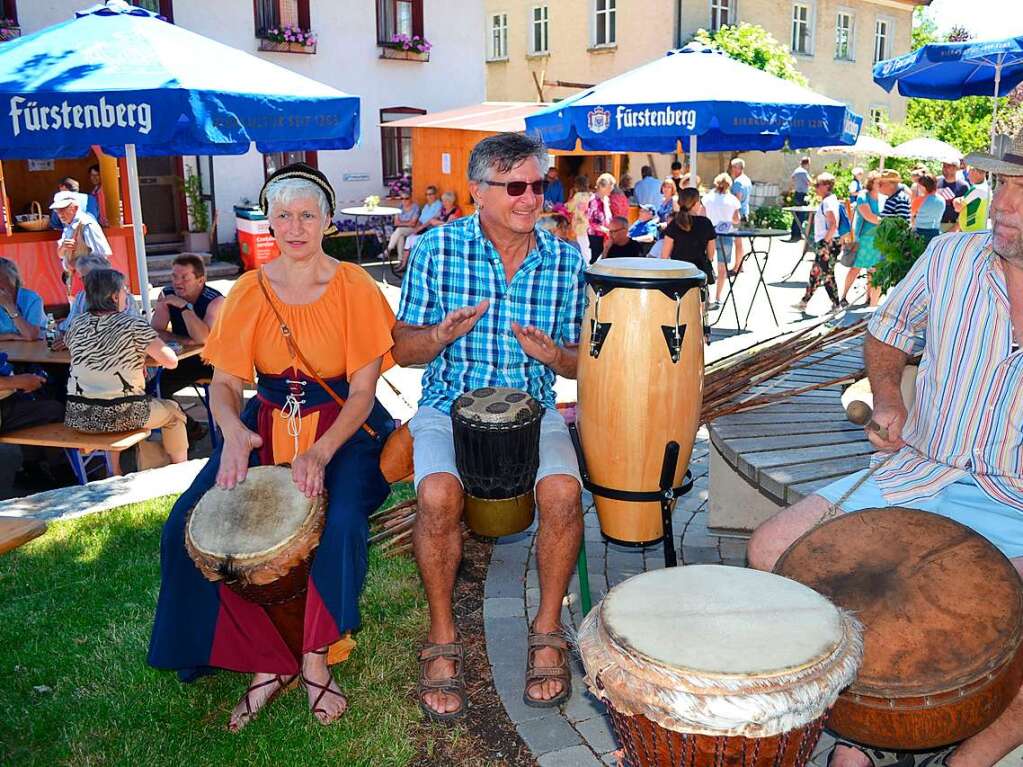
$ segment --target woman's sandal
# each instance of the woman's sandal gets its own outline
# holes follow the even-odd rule
[[[914,767],[915,761],[913,754],[905,752],[891,752],[867,747],[842,739],[838,739],[828,756],[827,767],[832,767],[835,751],[840,745],[857,750],[866,755],[870,762],[871,767]]]
[[[231,720],[228,724],[228,730],[233,733],[238,733],[253,720],[258,713],[272,702],[281,694],[295,686],[299,675],[296,674],[286,678],[278,675],[262,682],[250,685],[243,696],[246,710],[239,718],[236,727]],[[253,710],[250,701],[250,694],[271,684],[279,685],[263,702],[258,709]]]
[[[571,696],[571,674],[568,657],[568,643],[560,632],[537,632],[530,630],[528,637],[526,677],[523,699],[525,705],[538,708],[550,708],[558,706]],[[541,699],[529,695],[530,689],[550,680],[560,681],[562,685],[561,691],[549,699]],[[554,648],[560,652],[560,663],[556,666],[535,666],[535,652],[544,648]]]
[[[324,726],[332,724],[340,719],[347,710],[348,702],[344,694],[329,687],[332,681],[336,683],[331,673],[328,665],[327,670],[330,677],[325,685],[311,680],[305,676],[304,671],[300,674],[302,684],[306,689],[313,688],[320,691],[309,708],[317,721]],[[327,693],[333,694],[341,699],[344,703],[341,711],[333,715],[326,709],[319,706],[320,702]],[[310,651],[316,655],[328,655],[328,648]],[[323,714],[329,717],[325,720],[320,718],[317,714]]]
[[[467,709],[467,700],[464,677],[464,648],[459,640],[449,643],[437,643],[425,642],[419,654],[420,671],[417,689],[417,697],[420,708],[428,719],[438,722],[445,722],[455,720],[465,716]],[[440,692],[456,698],[459,703],[458,708],[450,712],[440,712],[428,705],[425,699],[430,692]],[[456,669],[450,676],[438,679],[432,679],[427,676],[427,666],[433,661],[441,658],[453,661]]]

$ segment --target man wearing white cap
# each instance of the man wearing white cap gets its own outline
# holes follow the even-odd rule
[[[877,451],[870,468],[833,482],[768,520],[754,533],[747,552],[751,567],[770,571],[786,548],[829,513],[892,506],[910,507],[949,517],[985,536],[1023,573],[1023,342],[1023,130],[1003,156],[975,153],[965,158],[971,167],[997,175],[998,183],[991,205],[992,230],[949,234],[936,238],[870,319],[863,353],[873,393],[873,421],[882,429],[866,431]],[[1023,692],[1017,689],[1007,709],[986,729],[933,755],[890,753],[841,741],[827,762],[832,767],[912,767],[991,767],[1023,742]],[[906,407],[899,385],[908,359],[922,353],[914,403]]]
[[[67,191],[60,191],[54,197],[50,209],[55,211],[63,226],[62,237],[58,245],[58,253],[66,271],[70,271],[78,257],[87,253],[102,256],[108,259],[112,256],[112,250],[97,220],[79,206],[79,194]]]

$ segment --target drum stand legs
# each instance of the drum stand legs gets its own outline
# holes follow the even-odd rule
[[[577,456],[584,487],[594,495],[625,502],[658,502],[661,508],[662,530],[662,538],[665,567],[675,567],[678,563],[674,542],[672,515],[676,499],[691,490],[693,482],[691,474],[687,470],[681,486],[672,487],[673,478],[678,466],[680,447],[677,442],[671,441],[665,446],[659,485],[659,489],[655,491],[628,491],[604,487],[596,484],[590,478],[579,438],[576,424],[569,424],[569,430]]]

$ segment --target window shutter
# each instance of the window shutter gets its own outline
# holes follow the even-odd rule
[[[311,28],[310,15],[310,7],[309,0],[298,0],[297,7],[298,25],[300,29],[309,31]]]
[[[414,0],[412,4],[413,14],[413,33],[425,38],[424,28],[423,7],[423,0]]]

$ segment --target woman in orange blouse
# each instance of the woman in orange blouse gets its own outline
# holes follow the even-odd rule
[[[224,439],[190,489],[176,503],[165,526],[162,543],[162,583],[149,654],[152,666],[177,670],[189,682],[211,666],[254,673],[251,684],[231,715],[229,729],[239,731],[266,704],[302,676],[314,716],[325,725],[341,717],[348,704],[329,670],[327,649],[360,625],[358,602],[367,566],[368,515],[386,498],[389,488],[379,471],[380,450],[394,423],[375,397],[378,376],[391,364],[393,313],[373,281],[362,268],[330,259],[322,250],[322,236],[331,233],[334,193],[324,176],[309,166],[294,163],[271,176],[260,197],[282,255],[258,271],[246,273],[233,285],[203,353],[215,370],[211,389],[212,409]],[[328,492],[326,524],[310,573],[300,644],[285,637],[263,609],[221,585],[208,582],[195,567],[183,545],[186,514],[213,484],[228,489],[243,481],[250,465],[290,463],[294,482],[309,497]],[[274,310],[281,315],[310,370],[290,353]],[[256,381],[258,394],[243,407],[243,385]],[[314,372],[346,402],[342,408],[314,378]],[[367,422],[376,436],[361,428]]]

